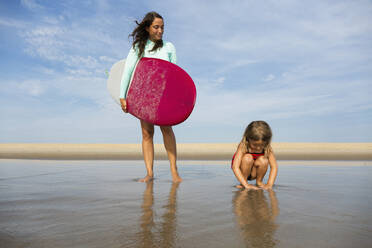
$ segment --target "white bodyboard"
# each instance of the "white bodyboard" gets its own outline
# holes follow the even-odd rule
[[[116,103],[120,105],[120,91],[122,75],[124,70],[125,64],[125,59],[124,59],[115,63],[112,67],[110,71],[109,76],[107,83],[107,88],[111,96],[114,100]]]

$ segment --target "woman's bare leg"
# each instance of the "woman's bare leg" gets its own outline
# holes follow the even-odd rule
[[[168,158],[170,163],[170,167],[172,176],[173,182],[181,182],[182,180],[178,173],[176,164],[177,156],[176,141],[174,133],[171,126],[161,126],[160,128],[162,132],[163,136],[164,145],[167,152]]]
[[[154,131],[154,125],[149,123],[142,120],[140,120],[141,124],[142,134],[142,151],[146,168],[147,172],[147,174],[144,178],[139,180],[141,182],[147,182],[153,180],[153,175],[154,177],[153,171],[154,151],[153,139]]]

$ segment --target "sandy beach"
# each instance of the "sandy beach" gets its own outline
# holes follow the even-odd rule
[[[10,143],[8,144],[0,144],[0,159],[74,159],[78,160],[82,159],[95,160],[135,160],[142,159],[141,144],[28,144]],[[273,148],[278,160],[318,160],[359,161],[372,161],[372,143],[273,143]],[[177,144],[178,156],[178,160],[229,160],[235,151],[237,143],[197,143],[195,144]],[[163,144],[155,144],[155,155],[157,160],[163,160],[167,159],[165,150]]]

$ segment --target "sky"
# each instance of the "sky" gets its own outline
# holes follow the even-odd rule
[[[253,120],[266,120],[273,129],[273,142],[372,142],[372,0],[336,1],[316,0],[312,1],[280,0],[257,1],[249,0],[212,0],[208,1],[192,0],[137,1],[121,0],[64,0],[58,1],[36,0],[0,0],[0,143],[141,143],[141,132],[138,119],[128,114],[124,114],[107,92],[107,72],[116,61],[126,58],[132,41],[128,36],[147,12],[156,11],[163,16],[165,24],[164,40],[172,42],[177,49],[177,62],[194,80],[197,90],[197,99],[193,113],[185,122],[174,127],[177,143],[239,142],[246,126]],[[162,143],[161,131],[155,128],[155,143]]]

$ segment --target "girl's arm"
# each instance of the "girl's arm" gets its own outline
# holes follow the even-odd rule
[[[131,48],[126,59],[125,64],[124,70],[122,75],[120,91],[120,97],[121,99],[125,99],[129,85],[132,73],[133,73],[135,66],[138,60],[138,55],[136,51],[132,46]]]
[[[241,142],[237,149],[233,163],[232,168],[233,171],[238,181],[247,189],[256,189],[258,188],[254,186],[247,183],[246,179],[244,178],[242,173],[240,169],[240,165],[242,160],[243,154],[243,147],[242,149],[243,144]]]
[[[269,153],[269,158],[270,171],[269,178],[266,185],[265,186],[266,189],[271,189],[274,184],[275,181],[277,176],[278,170],[278,165],[273,151],[271,149],[270,155]]]

